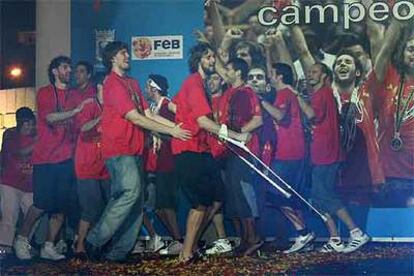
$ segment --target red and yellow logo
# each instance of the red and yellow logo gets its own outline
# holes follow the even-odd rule
[[[137,38],[133,40],[132,45],[134,54],[137,58],[144,59],[151,55],[152,49],[152,44],[150,39],[146,38]]]

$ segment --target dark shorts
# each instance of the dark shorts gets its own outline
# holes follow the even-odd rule
[[[67,160],[62,162],[53,164],[41,164],[33,166],[33,196],[34,206],[47,212],[52,213],[63,213],[68,214],[77,212],[77,202],[76,198],[77,196],[74,173],[74,169],[72,160]]]
[[[258,211],[256,193],[253,186],[254,180],[253,170],[245,164],[239,157],[232,156],[227,159],[225,177],[225,194],[226,198],[224,206],[225,214],[230,218],[250,218],[259,216]]]
[[[311,196],[314,204],[321,212],[327,213],[331,215],[335,214],[338,210],[344,207],[341,199],[339,194],[336,190],[336,186],[339,175],[339,163],[334,163],[327,165],[322,165],[314,166],[312,172],[312,183]]]
[[[176,173],[175,171],[171,172],[156,172],[156,198],[155,209],[177,209],[177,205],[178,183]]]
[[[387,178],[385,183],[378,194],[376,196],[375,201],[375,205],[379,207],[388,208],[403,208],[407,207],[408,201],[411,197],[414,197],[414,179],[391,178]]]
[[[303,182],[303,178],[304,160],[274,160],[271,165],[272,170],[298,193],[303,196],[304,189],[302,184]],[[268,189],[272,195],[272,199],[271,202],[276,204],[276,206],[283,207],[290,207],[295,209],[299,209],[301,205],[301,202],[296,195],[295,195],[283,184],[279,181],[273,176],[269,175],[279,186],[292,195],[290,198],[287,198],[280,193],[276,188]],[[271,184],[266,183],[267,186]]]
[[[214,189],[213,201],[216,202],[224,202],[225,198],[225,191],[224,180],[223,182],[225,172],[222,160],[218,160],[214,159],[212,164],[213,168],[212,173],[213,183],[215,184]]]
[[[81,219],[90,223],[95,224],[98,220],[108,201],[110,196],[110,180],[81,179],[77,179],[77,189],[80,208],[80,217]]]
[[[214,182],[214,160],[210,153],[206,153],[184,152],[176,156],[176,169],[177,175],[182,191],[187,198],[194,209],[198,207],[206,207],[212,205],[214,198],[214,189],[216,184]]]

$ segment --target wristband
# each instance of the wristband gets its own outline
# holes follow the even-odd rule
[[[219,137],[220,139],[227,138],[228,138],[228,132],[227,125],[223,124],[221,126],[218,135],[219,133]]]

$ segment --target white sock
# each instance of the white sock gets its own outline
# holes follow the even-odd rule
[[[353,237],[358,237],[363,235],[363,234],[362,230],[357,227],[357,228],[354,229],[350,231],[350,235]]]
[[[44,243],[44,247],[51,247],[51,249],[54,245],[53,242],[47,241]]]

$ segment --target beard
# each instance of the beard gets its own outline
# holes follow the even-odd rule
[[[68,77],[64,74],[59,74],[58,77],[59,81],[64,84],[68,84],[70,80],[70,77]]]
[[[347,78],[339,78],[336,73],[334,76],[334,80],[337,85],[341,87],[347,87],[356,82],[356,77],[354,74],[353,76],[351,75]]]
[[[211,74],[215,73],[215,69],[214,66],[210,67],[211,66],[202,66],[202,69],[204,73],[208,76],[213,75]]]

